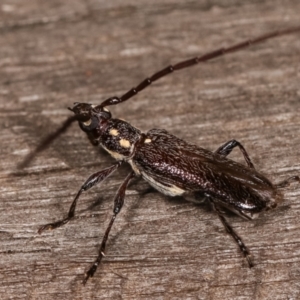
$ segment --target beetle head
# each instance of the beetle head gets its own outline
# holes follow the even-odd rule
[[[80,128],[85,132],[86,132],[91,142],[95,145],[97,145],[100,136],[103,131],[108,120],[111,119],[111,113],[104,107],[100,105],[96,106],[88,103],[74,103],[74,106],[71,108],[67,108],[75,114],[76,119],[79,123]]]
[[[67,108],[71,111],[74,112],[75,116],[76,120],[77,119],[82,130],[86,132],[91,131],[98,127],[100,124],[106,121],[111,118],[111,113],[105,108],[101,106],[97,106],[87,103],[74,103],[74,104],[73,108]]]

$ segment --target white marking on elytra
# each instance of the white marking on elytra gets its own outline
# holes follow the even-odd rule
[[[130,148],[131,145],[129,141],[125,139],[121,139],[119,142],[122,147],[126,148]]]
[[[166,195],[171,196],[182,196],[185,192],[186,191],[174,185],[168,185],[170,186],[165,185],[151,177],[152,176],[144,172],[140,172],[142,173],[142,177],[152,186],[157,190]]]
[[[119,134],[118,130],[113,128],[111,130],[110,128],[109,134],[113,136],[118,136]]]
[[[146,139],[145,139],[144,143],[150,143],[152,140],[148,138]]]

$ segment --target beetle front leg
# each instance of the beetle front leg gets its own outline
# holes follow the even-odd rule
[[[215,210],[218,215],[219,218],[224,226],[226,230],[233,238],[238,245],[240,249],[247,261],[250,268],[254,266],[253,262],[252,261],[250,253],[246,246],[242,240],[239,236],[229,224],[225,218],[222,212],[219,207],[215,204],[213,200],[209,197],[209,200],[212,205],[213,209]]]
[[[107,240],[111,229],[114,222],[124,203],[125,193],[127,187],[130,181],[134,176],[134,172],[132,170],[119,188],[115,197],[114,202],[113,214],[106,230],[100,246],[98,256],[94,263],[93,264],[87,272],[83,281],[84,285],[90,277],[94,277],[93,276],[96,271],[98,266],[101,262],[102,258],[103,258]]]
[[[233,149],[237,146],[238,146],[243,155],[246,162],[249,167],[255,169],[255,168],[247,152],[243,146],[241,146],[243,145],[234,139],[227,142],[223,145],[218,148],[215,152],[225,157],[230,154]]]
[[[77,201],[81,194],[83,192],[91,188],[95,185],[101,182],[105,179],[113,172],[123,163],[120,161],[109,167],[105,169],[95,173],[90,176],[82,186],[75,197],[73,201],[69,210],[68,216],[65,218],[56,222],[47,224],[40,227],[38,231],[39,235],[40,234],[45,230],[58,228],[67,223],[74,217]]]

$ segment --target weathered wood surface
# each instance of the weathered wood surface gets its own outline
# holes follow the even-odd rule
[[[250,249],[256,266],[250,270],[231,238],[226,235],[217,217],[205,206],[196,206],[178,199],[170,199],[156,192],[145,193],[149,185],[137,180],[128,190],[125,205],[112,230],[105,259],[95,275],[84,287],[81,283],[84,273],[96,257],[98,246],[110,217],[114,192],[130,169],[125,166],[100,186],[83,195],[79,203],[77,217],[65,227],[38,236],[38,226],[58,219],[65,215],[78,188],[90,174],[111,164],[114,160],[89,144],[84,135],[75,125],[46,151],[40,154],[28,168],[14,175],[16,163],[38,144],[42,137],[56,129],[70,114],[66,107],[77,101],[99,103],[107,97],[121,94],[155,71],[169,64],[276,29],[299,25],[300,2],[296,0],[284,1],[179,1],[173,0],[147,1],[60,1],[0,1],[0,111],[1,115],[0,236],[0,299],[300,299],[300,186],[296,184],[286,190],[284,203],[277,209],[261,215],[257,220],[249,222],[232,215],[227,217]],[[229,139],[235,138],[244,144],[258,169],[275,181],[300,173],[300,64],[300,34],[273,40],[212,62],[173,74],[158,82],[130,101],[111,109],[114,115],[123,118],[145,131],[152,128],[164,128],[188,141],[213,150]],[[230,157],[243,161],[237,149]]]

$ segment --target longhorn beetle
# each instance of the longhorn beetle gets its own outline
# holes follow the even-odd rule
[[[283,197],[280,189],[285,187],[294,181],[300,181],[299,176],[293,176],[279,183],[274,184],[256,170],[248,154],[242,144],[235,140],[230,140],[213,152],[188,143],[161,129],[152,129],[145,134],[124,120],[114,118],[106,107],[119,104],[128,100],[147,87],[153,82],[175,71],[207,61],[227,53],[231,53],[272,38],[293,33],[300,32],[300,26],[279,31],[273,32],[239,43],[227,48],[221,48],[203,55],[168,66],[149,77],[120,97],[112,97],[107,99],[99,105],[94,105],[86,103],[76,103],[69,110],[73,112],[74,116],[68,118],[58,130],[46,138],[35,150],[29,154],[18,167],[22,168],[29,164],[36,154],[46,148],[49,144],[69,127],[74,121],[78,121],[80,127],[87,135],[91,143],[96,146],[100,145],[118,161],[111,166],[91,175],[80,188],[72,203],[67,217],[56,222],[47,224],[39,228],[38,233],[42,233],[44,230],[57,228],[67,223],[74,217],[77,202],[81,194],[104,180],[125,162],[129,163],[132,169],[119,188],[114,199],[113,214],[106,230],[100,246],[98,256],[86,274],[83,283],[93,276],[104,255],[107,240],[113,224],[123,205],[127,186],[134,176],[140,176],[157,190],[168,196],[182,196],[188,200],[199,202],[206,198],[220,219],[226,230],[234,239],[247,261],[250,268],[253,266],[249,251],[239,236],[227,222],[221,208],[225,208],[247,219],[252,219],[260,212],[274,208]],[[246,162],[245,166],[226,157],[238,146]]]

